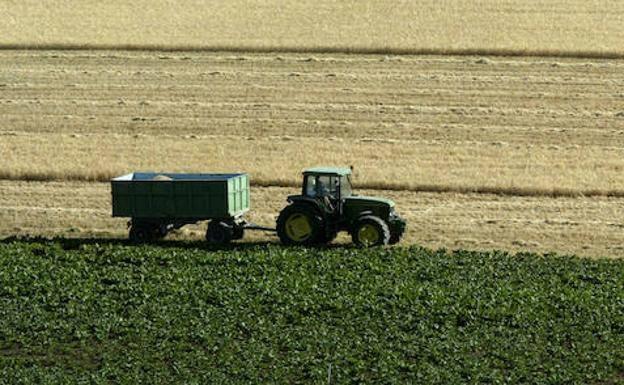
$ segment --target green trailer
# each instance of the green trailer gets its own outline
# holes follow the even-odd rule
[[[208,240],[219,243],[243,237],[244,229],[253,227],[243,220],[243,215],[250,209],[250,197],[249,176],[245,173],[215,174],[197,173],[159,173],[137,172],[111,179],[113,217],[128,217],[132,219],[128,222],[130,239],[137,241],[144,241],[162,238],[170,231],[192,223],[206,220],[210,221],[206,235]]]

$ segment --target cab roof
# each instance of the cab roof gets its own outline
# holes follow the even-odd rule
[[[326,174],[342,176],[351,175],[351,169],[344,167],[314,167],[303,170],[303,174]]]

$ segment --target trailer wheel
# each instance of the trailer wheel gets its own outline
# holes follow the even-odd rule
[[[233,227],[232,235],[232,239],[234,240],[238,240],[243,238],[244,236],[244,228],[241,226],[237,226]]]
[[[155,238],[158,239],[162,239],[166,237],[169,232],[169,225],[167,224],[162,224],[155,228]]]
[[[223,221],[213,220],[208,225],[206,235],[206,239],[209,243],[216,244],[226,244],[231,241],[233,236],[231,228]]]
[[[129,238],[132,242],[139,243],[149,242],[152,238],[152,231],[148,227],[139,225],[132,225],[129,231]]]

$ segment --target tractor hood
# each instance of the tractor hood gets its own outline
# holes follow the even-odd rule
[[[356,195],[354,196],[350,196],[345,198],[345,203],[347,204],[368,205],[372,205],[376,206],[385,205],[389,206],[391,208],[395,206],[395,204],[392,200],[384,198],[376,197],[360,196]]]
[[[348,196],[344,200],[343,212],[349,222],[353,222],[362,215],[373,215],[387,221],[394,207],[394,202],[388,199],[376,197],[356,196]]]

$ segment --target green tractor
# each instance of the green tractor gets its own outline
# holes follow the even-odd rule
[[[394,202],[383,198],[359,196],[352,192],[351,176],[352,170],[348,168],[319,167],[304,170],[302,191],[301,195],[294,195],[287,198],[290,204],[281,211],[277,220],[277,233],[282,243],[288,245],[319,245],[331,242],[341,230],[351,233],[353,242],[359,246],[375,246],[398,243],[405,230],[407,222],[394,212]]]

